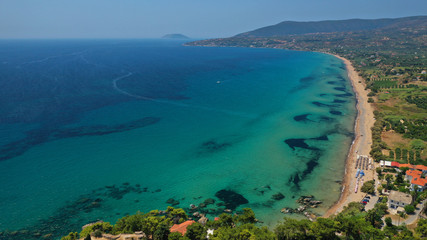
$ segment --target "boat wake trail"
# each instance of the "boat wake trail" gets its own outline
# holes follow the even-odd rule
[[[121,80],[129,77],[133,75],[132,71],[128,73],[119,77],[114,79],[112,83],[114,89],[122,94],[135,98],[149,101],[164,104],[172,105],[180,107],[190,108],[203,110],[208,111],[213,111],[223,113],[229,115],[241,117],[245,118],[256,119],[257,117],[256,115],[252,114],[245,113],[232,111],[229,110],[219,109],[209,107],[193,105],[165,100],[156,99],[142,96],[131,93],[128,92],[118,87],[117,82]]]

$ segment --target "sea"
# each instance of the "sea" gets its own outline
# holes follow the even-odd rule
[[[82,225],[99,220],[115,223],[117,219],[127,215],[156,209],[163,210],[170,206],[185,209],[190,216],[197,211],[212,219],[225,211],[238,213],[244,208],[252,208],[261,224],[273,227],[285,217],[303,218],[302,214],[282,214],[282,208],[298,208],[297,198],[310,195],[323,203],[309,211],[321,216],[340,196],[346,156],[354,137],[355,99],[343,62],[335,57],[322,53],[269,49],[184,46],[185,41],[161,39],[126,40],[107,39],[103,40],[0,40],[0,239],[38,239],[42,237],[57,239],[71,231],[80,231]]]

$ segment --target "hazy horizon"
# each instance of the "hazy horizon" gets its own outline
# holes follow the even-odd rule
[[[38,1],[24,0],[20,1],[12,0],[0,0],[0,39],[105,39],[122,39],[159,38],[166,34],[179,33],[194,38],[230,37],[236,34],[285,21],[315,21],[330,20],[396,18],[401,17],[427,15],[427,1],[423,0],[383,0],[373,1],[363,0],[344,3],[338,0],[330,0],[323,2],[315,0],[305,0],[294,2],[279,0],[268,0],[264,1],[250,0],[238,0],[231,2],[223,0],[213,1],[206,1],[184,0],[177,2],[169,0],[158,1],[142,0],[124,0],[120,1],[108,0],[93,0],[89,1],[79,0],[72,1],[66,0],[50,0]]]

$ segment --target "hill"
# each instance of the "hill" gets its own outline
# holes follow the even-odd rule
[[[165,35],[161,38],[168,39],[190,39],[190,38],[182,34],[167,34]]]
[[[414,17],[409,17],[390,19],[370,19],[372,20],[362,19],[335,20],[304,22],[286,21],[273,25],[264,27],[251,31],[236,35],[235,37],[272,37],[303,34],[316,33],[348,32],[396,28],[400,28],[413,25],[427,25],[427,16],[416,16]]]

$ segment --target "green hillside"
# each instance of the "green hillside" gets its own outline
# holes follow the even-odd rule
[[[372,20],[360,19],[336,20],[304,22],[286,21],[274,25],[261,28],[236,35],[236,37],[270,37],[302,34],[315,33],[349,32],[371,30],[404,27],[410,25],[421,25],[419,24],[427,25],[427,16],[418,16],[414,17],[410,17],[391,19],[378,19]]]

